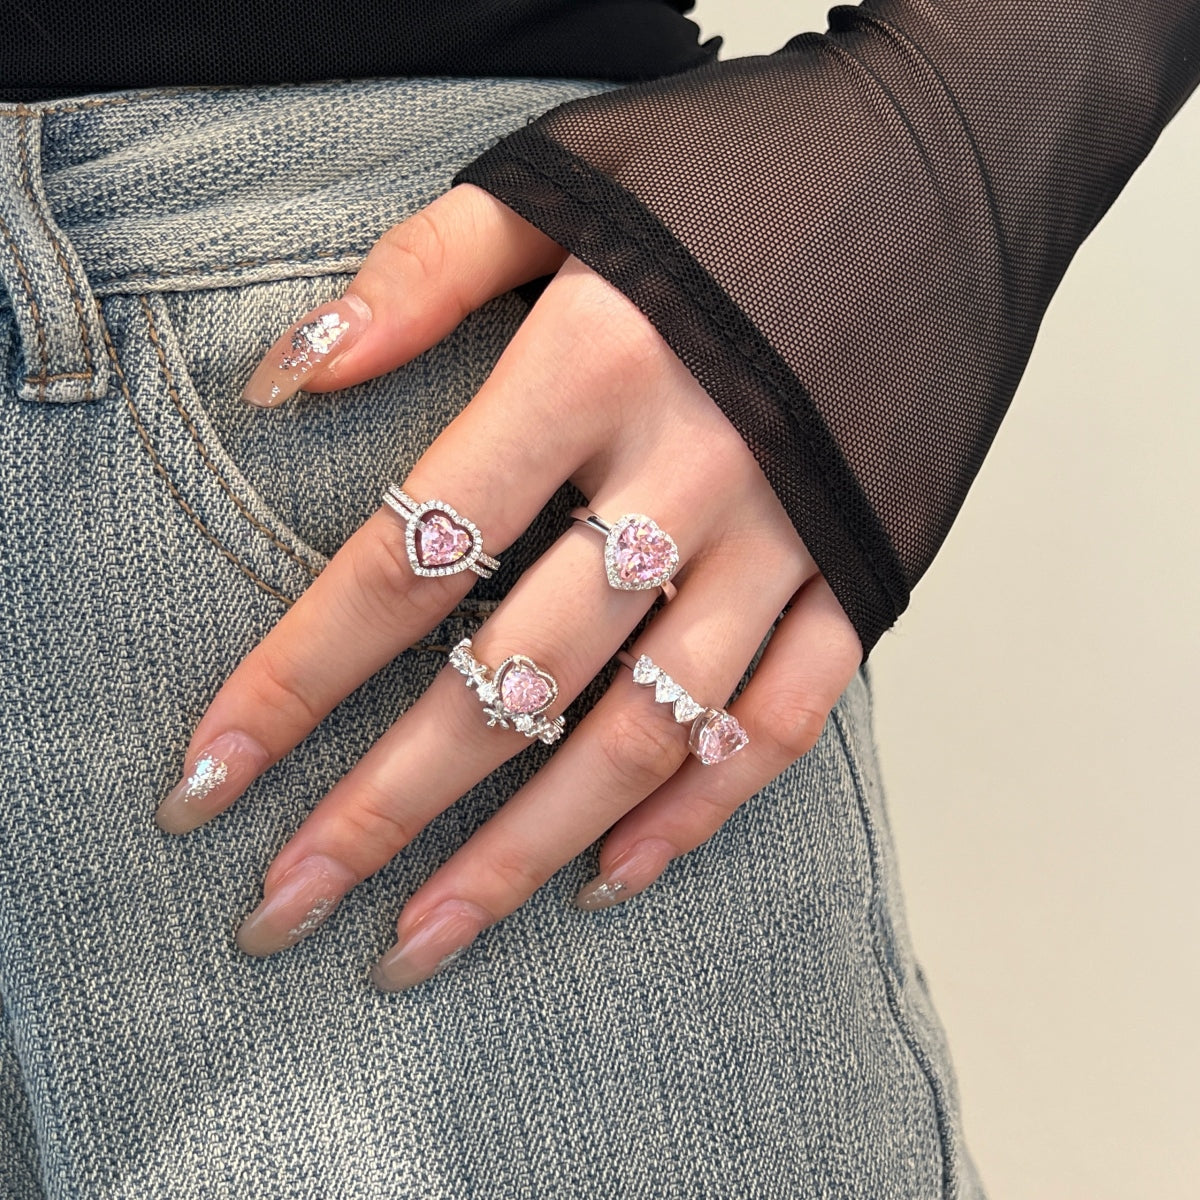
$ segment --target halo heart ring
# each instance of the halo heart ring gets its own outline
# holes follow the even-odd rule
[[[406,521],[405,543],[408,560],[415,574],[425,577],[439,577],[458,573],[468,569],[486,580],[500,565],[499,561],[483,551],[483,537],[478,527],[462,516],[451,506],[439,500],[419,503],[394,483],[384,492],[383,501]]]
[[[611,587],[621,590],[646,590],[659,587],[668,601],[674,598],[677,588],[669,581],[679,566],[679,551],[672,537],[650,517],[637,513],[626,514],[610,525],[593,510],[577,507],[569,515],[575,521],[605,537],[604,559],[607,578]]]

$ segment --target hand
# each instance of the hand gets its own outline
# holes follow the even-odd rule
[[[499,557],[568,478],[609,522],[628,512],[648,513],[679,545],[678,595],[651,620],[632,651],[648,655],[702,703],[717,706],[729,696],[779,613],[790,603],[753,677],[731,710],[750,735],[746,749],[711,767],[689,755],[687,730],[624,670],[543,767],[412,896],[398,919],[398,942],[372,973],[377,985],[394,990],[427,979],[452,953],[522,904],[540,885],[606,832],[598,877],[579,894],[581,907],[601,907],[646,889],[670,860],[705,841],[735,808],[815,744],[830,709],[860,664],[861,644],[741,437],[645,318],[622,294],[483,190],[460,184],[381,237],[343,298],[314,310],[284,334],[252,378],[246,396],[260,403],[283,403],[300,386],[315,392],[342,388],[389,371],[436,343],[483,302],[531,279],[556,272],[476,396],[419,460],[402,487],[420,502],[437,497],[480,525],[486,552]],[[405,554],[405,521],[383,506],[345,544],[319,577],[223,685],[193,734],[184,779],[162,803],[156,818],[168,832],[185,833],[228,807],[255,777],[291,750],[352,690],[436,625],[464,596],[477,576],[416,577]],[[516,730],[491,727],[464,678],[449,666],[313,811],[267,869],[263,902],[238,930],[238,944],[250,954],[272,954],[315,929],[349,889],[385,865],[438,813],[529,743]],[[616,591],[605,579],[600,535],[575,524],[522,576],[474,638],[474,655],[492,667],[517,652],[555,676],[561,691],[548,714],[558,714],[607,663],[653,604],[658,591]]]

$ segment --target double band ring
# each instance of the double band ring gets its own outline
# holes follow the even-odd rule
[[[484,552],[482,534],[478,528],[449,505],[438,500],[419,503],[393,483],[385,492],[382,500],[406,520],[405,544],[408,559],[415,574],[425,577],[437,577],[455,574],[468,569],[487,580],[500,565],[498,560]]]
[[[668,601],[676,595],[676,588],[670,581],[679,564],[679,553],[675,541],[655,521],[643,514],[632,513],[624,515],[611,525],[590,509],[576,508],[569,514],[578,523],[599,533],[605,538],[604,559],[607,578],[611,587],[621,590],[645,590],[660,587]]]
[[[749,736],[736,718],[725,710],[707,707],[696,702],[687,691],[645,655],[635,659],[625,651],[620,651],[617,656],[620,662],[632,670],[634,682],[642,686],[654,688],[656,702],[671,705],[675,722],[690,726],[689,749],[702,764],[711,765],[724,761],[748,744]]]
[[[488,725],[515,729],[531,739],[537,738],[549,746],[561,737],[565,724],[562,716],[551,718],[542,715],[558,696],[558,684],[552,675],[542,670],[529,657],[518,654],[510,655],[493,672],[473,656],[471,638],[464,638],[450,651],[449,664],[465,676],[468,688],[474,688],[488,718]]]

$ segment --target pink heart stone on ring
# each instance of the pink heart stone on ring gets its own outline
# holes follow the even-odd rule
[[[420,563],[423,567],[445,566],[460,560],[472,547],[472,538],[468,530],[458,525],[443,512],[432,510],[423,515],[420,521],[417,536],[417,552]]]
[[[606,540],[605,553],[606,569],[610,585],[621,590],[643,590],[658,587],[667,582],[678,566],[679,556],[675,542],[655,521],[642,514],[627,514],[611,526]]]
[[[511,713],[529,715],[538,714],[550,705],[557,695],[557,684],[551,676],[537,668],[533,661],[523,656],[516,655],[504,662],[497,671],[497,682],[501,703]]]
[[[747,732],[731,714],[721,710],[709,710],[696,719],[689,736],[689,746],[703,765],[712,765],[724,761],[746,746],[749,740]]]

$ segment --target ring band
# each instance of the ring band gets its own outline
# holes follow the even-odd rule
[[[437,577],[455,574],[468,569],[486,580],[500,567],[499,561],[484,552],[482,535],[478,527],[462,516],[451,506],[438,500],[419,503],[393,483],[385,492],[382,500],[406,521],[405,543],[408,560],[415,574],[424,577]]]
[[[548,718],[542,714],[558,696],[558,684],[552,675],[541,669],[527,656],[515,654],[505,659],[494,672],[473,656],[471,638],[463,638],[450,652],[449,664],[465,676],[468,688],[474,688],[488,718],[488,727],[514,728],[530,739],[537,738],[549,746],[561,737],[565,724],[563,717]]]
[[[668,601],[676,596],[676,587],[669,581],[679,565],[679,551],[672,537],[653,520],[643,514],[633,513],[626,514],[610,525],[591,509],[575,508],[570,515],[573,520],[605,537],[604,557],[606,574],[610,586],[619,590],[646,590],[659,587]]]
[[[620,662],[632,670],[635,684],[655,688],[655,702],[672,705],[675,722],[690,726],[689,749],[705,766],[725,761],[748,744],[749,736],[738,720],[725,710],[707,707],[696,702],[687,691],[660,668],[645,654],[636,659],[624,651],[620,651],[617,656]]]

